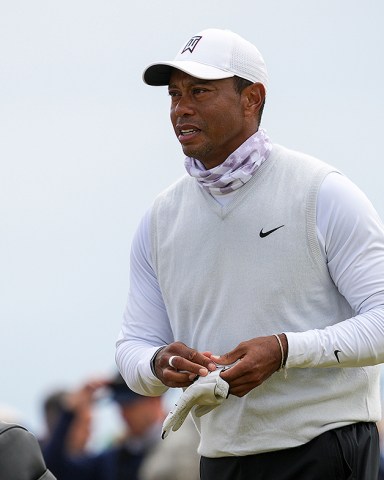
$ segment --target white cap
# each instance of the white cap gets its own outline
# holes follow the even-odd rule
[[[229,78],[235,76],[241,77],[254,83],[262,83],[267,90],[268,76],[264,60],[258,49],[251,43],[232,31],[217,29],[206,29],[193,36],[180,50],[173,61],[162,61],[149,65],[143,73],[143,79],[146,84],[155,86],[168,85],[172,68],[178,69],[196,78],[207,80],[215,80]]]

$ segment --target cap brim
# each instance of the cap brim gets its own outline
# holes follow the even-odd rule
[[[143,79],[146,84],[153,86],[161,86],[168,85],[172,69],[175,68],[184,72],[196,78],[207,80],[216,80],[234,77],[234,73],[230,72],[207,65],[190,61],[170,61],[168,62],[162,62],[150,65],[146,69],[143,74]]]

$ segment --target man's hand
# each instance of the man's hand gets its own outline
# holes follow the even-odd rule
[[[216,363],[222,365],[233,365],[232,367],[222,372],[221,376],[230,386],[230,394],[240,397],[245,395],[254,388],[260,385],[275,372],[280,368],[282,361],[282,355],[279,343],[274,335],[265,337],[259,337],[246,341],[242,342],[233,350],[220,356],[210,355],[210,358]],[[287,354],[288,348],[287,340],[285,334],[280,334],[279,337],[282,343],[285,359]]]
[[[199,376],[205,376],[211,371],[216,370],[216,365],[210,357],[211,353],[207,352],[201,353],[194,349],[187,347],[183,342],[174,342],[160,350],[155,359],[154,364],[156,375],[164,384],[170,387],[188,387]],[[172,357],[172,366],[169,362]]]
[[[108,385],[107,380],[102,379],[100,380],[98,379],[89,381],[76,390],[71,391],[66,394],[65,401],[65,407],[69,410],[74,411],[78,411],[82,409],[87,407],[92,404],[95,392],[100,389]]]

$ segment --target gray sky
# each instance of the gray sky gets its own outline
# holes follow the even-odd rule
[[[157,193],[184,173],[182,152],[171,130],[168,113],[169,101],[165,87],[149,87],[142,83],[141,74],[147,64],[172,58],[189,37],[207,27],[230,28],[257,45],[266,61],[271,79],[263,123],[274,142],[315,155],[339,168],[364,190],[384,219],[383,165],[379,145],[384,123],[383,8],[382,0],[247,0],[197,0],[187,3],[160,1],[92,0],[0,0],[0,257],[1,391],[0,404],[16,406],[33,429],[40,431],[40,404],[45,393],[55,386],[75,386],[90,376],[114,373],[114,346],[128,289],[129,248],[137,223]]]

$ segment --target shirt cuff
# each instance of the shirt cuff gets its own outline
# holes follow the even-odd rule
[[[140,387],[140,393],[147,395],[160,395],[169,389],[154,374],[151,368],[151,361],[153,357],[159,349],[158,345],[157,347],[150,348],[144,352],[142,352],[142,357],[139,362],[137,368],[138,372],[137,381]]]
[[[321,357],[321,348],[319,352],[319,345],[318,338],[314,329],[306,332],[284,332],[287,338],[288,344],[288,356],[286,364],[286,368],[291,368],[295,367],[304,368],[317,366]]]

